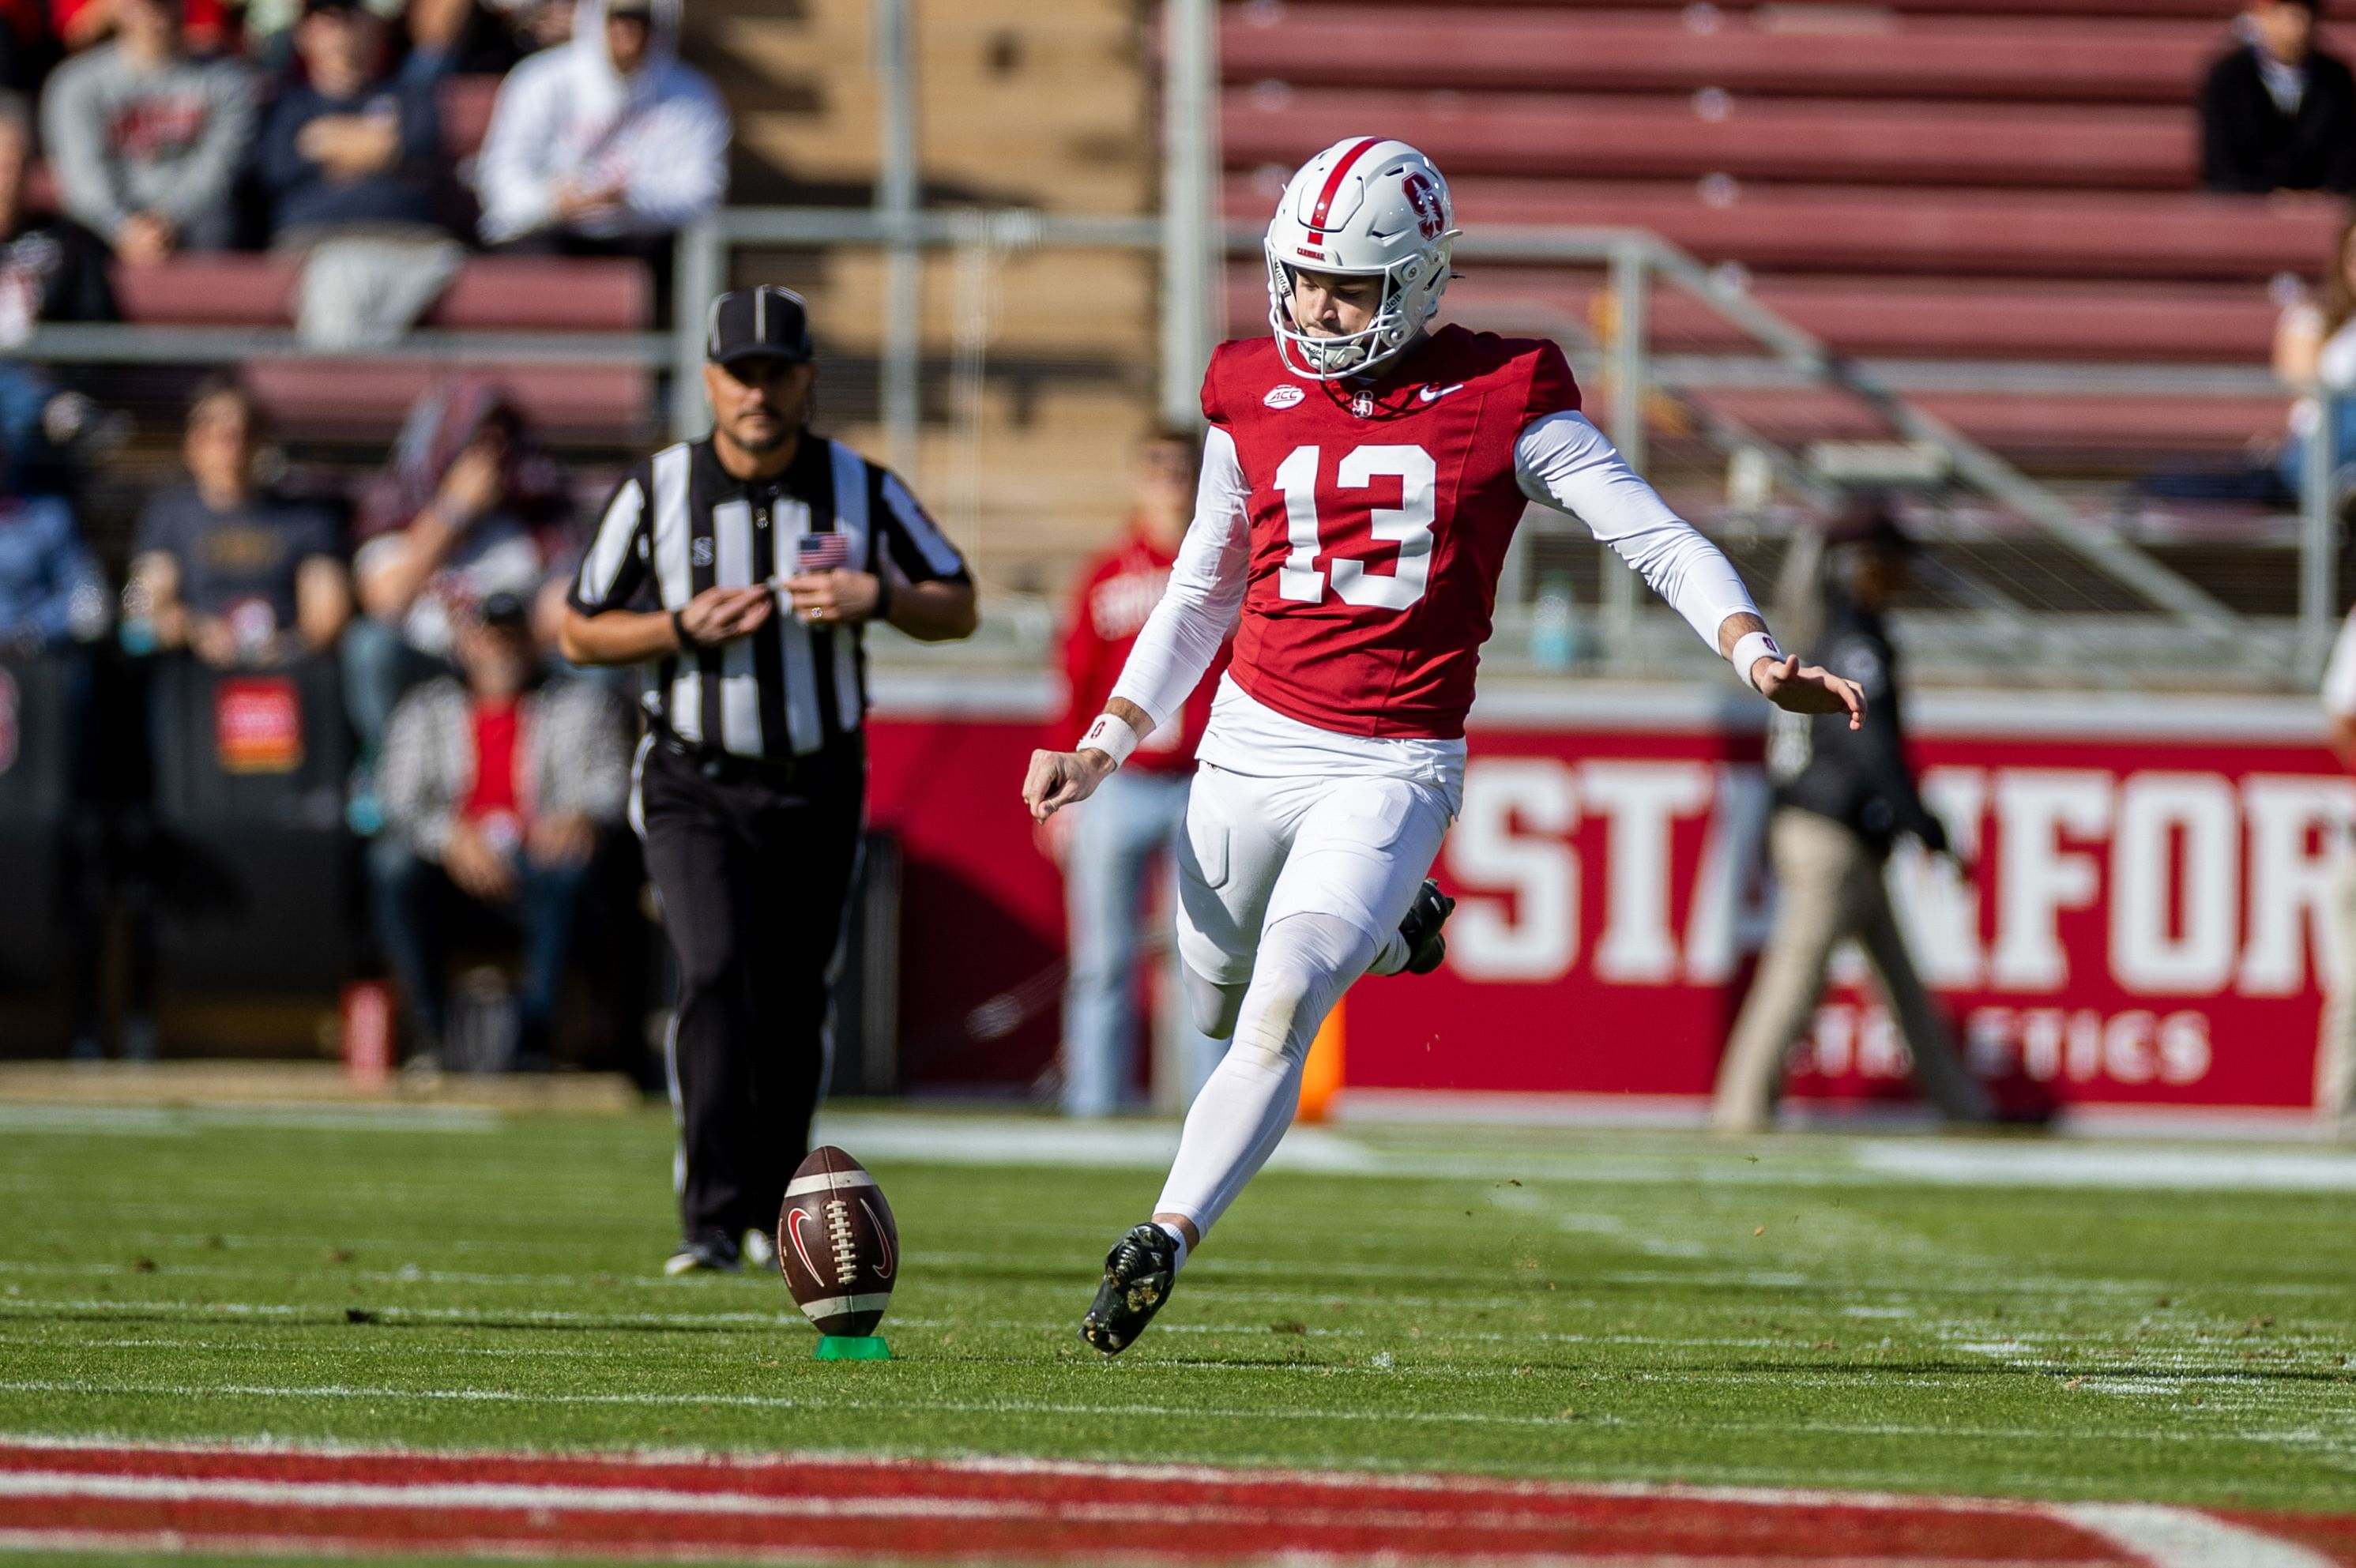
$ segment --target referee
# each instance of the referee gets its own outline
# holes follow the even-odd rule
[[[806,427],[815,371],[805,302],[790,291],[766,286],[721,294],[708,312],[703,382],[714,420],[709,438],[666,447],[629,472],[606,507],[570,596],[560,645],[575,664],[642,666],[648,731],[640,746],[631,807],[680,965],[680,989],[669,1046],[670,1087],[682,1140],[676,1172],[683,1238],[666,1272],[736,1269],[748,1244],[765,1253],[791,1174],[802,1158],[829,1064],[830,974],[839,950],[863,816],[864,624],[880,619],[925,642],[964,638],[976,628],[975,593],[964,562],[895,475]]]

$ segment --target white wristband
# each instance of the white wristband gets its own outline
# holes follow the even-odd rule
[[[1740,677],[1755,688],[1752,673],[1756,664],[1762,657],[1780,660],[1785,656],[1770,634],[1763,632],[1752,632],[1740,638],[1729,656]]]
[[[1129,723],[1110,713],[1100,714],[1078,742],[1076,750],[1097,749],[1109,756],[1117,768],[1126,761],[1140,742],[1140,737]]]

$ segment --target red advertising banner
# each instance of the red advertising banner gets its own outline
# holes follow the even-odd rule
[[[2295,1109],[2309,1104],[2321,980],[2337,958],[2330,934],[2340,841],[2356,812],[2356,784],[2331,764],[2313,708],[2297,702],[1924,694],[1917,702],[1915,752],[1924,789],[1972,869],[1901,847],[1888,869],[1894,904],[1923,976],[1949,1006],[1968,1060],[2008,1104]],[[1696,1097],[1706,1093],[1772,912],[1762,840],[1769,804],[1755,706],[1730,695],[1523,688],[1476,709],[1463,811],[1435,872],[1458,899],[1448,965],[1433,977],[1385,981],[1350,1010],[1347,1090],[1373,1101],[1398,1092]],[[876,815],[910,833],[910,863],[946,852],[960,895],[1001,904],[992,930],[930,934],[914,905],[903,960],[921,973],[938,1046],[959,1033],[948,1010],[1039,984],[1056,941],[1054,871],[1035,853],[1014,793],[1035,729],[1002,711],[922,719],[903,711],[878,723]],[[1839,963],[1790,1084],[1796,1097],[1908,1100],[1906,1052],[1853,952]],[[1034,1072],[1055,1047],[1052,996],[1000,1041],[1013,1072]],[[988,1045],[965,1032],[960,1076],[987,1079]],[[986,950],[1001,972],[972,972]]]

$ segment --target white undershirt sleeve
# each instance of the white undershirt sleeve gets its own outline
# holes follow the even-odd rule
[[[1713,650],[1719,649],[1719,627],[1732,614],[1759,613],[1735,568],[1714,544],[1670,509],[1653,488],[1632,469],[1601,431],[1581,413],[1564,411],[1545,416],[1524,429],[1516,443],[1516,467],[1520,488],[1530,499],[1576,516],[1680,613]]]
[[[1134,703],[1151,717],[1149,733],[1166,723],[1194,689],[1238,619],[1248,581],[1249,486],[1241,470],[1233,439],[1225,429],[1214,425],[1206,432],[1194,516],[1181,547],[1165,592],[1139,636],[1110,696]]]

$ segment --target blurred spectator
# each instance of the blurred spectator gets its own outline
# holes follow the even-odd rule
[[[32,142],[31,114],[25,100],[14,92],[0,92],[0,350],[22,346],[38,323],[106,321],[116,318],[115,302],[107,275],[105,251],[91,236],[69,220],[37,219],[25,212],[23,196]]]
[[[2340,950],[2339,965],[2323,966],[2327,997],[2320,1024],[2315,1084],[2315,1108],[2325,1136],[2356,1140],[2356,856],[2343,845],[2336,858],[2337,905],[2331,929]],[[2323,675],[2321,697],[2329,744],[2343,767],[2356,773],[2356,611],[2351,611]]]
[[[249,391],[232,379],[219,378],[200,387],[189,409],[182,453],[193,484],[163,492],[148,503],[134,545],[132,603],[143,606],[158,648],[186,647],[215,667],[272,664],[332,647],[351,615],[351,600],[335,519],[324,509],[286,501],[258,489],[253,472],[266,436],[263,415]]]
[[[388,470],[370,484],[361,499],[353,578],[365,619],[355,623],[344,641],[347,707],[361,740],[364,763],[373,755],[392,704],[405,685],[436,669],[451,651],[455,619],[498,592],[529,600],[542,583],[545,560],[541,536],[559,530],[571,515],[571,496],[529,426],[496,382],[463,375],[439,384],[421,399],[406,419]]]
[[[256,158],[260,183],[269,201],[272,244],[307,253],[297,304],[297,330],[315,347],[349,349],[388,342],[427,309],[453,277],[464,256],[438,222],[439,186],[444,175],[436,87],[431,80],[397,80],[383,75],[386,25],[357,0],[306,0],[294,41],[308,80],[286,91],[273,107],[262,128]]]
[[[2280,190],[2356,191],[2356,81],[2345,62],[2318,48],[2315,37],[2322,0],[2251,0],[2241,24],[2245,41],[2212,65],[2202,91],[2203,185],[2214,191],[2261,193]]]
[[[1223,655],[1213,666],[1178,715],[1138,749],[1083,806],[1049,819],[1065,872],[1070,953],[1064,1019],[1064,1110],[1072,1116],[1104,1116],[1119,1109],[1128,1089],[1140,1028],[1137,965],[1148,922],[1148,886],[1158,874],[1174,897],[1174,850],[1196,764],[1195,753],[1226,661]],[[1134,509],[1122,540],[1082,569],[1069,610],[1064,649],[1068,702],[1052,744],[1069,746],[1104,708],[1138,635],[1162,593],[1194,510],[1195,443],[1189,432],[1167,429],[1150,435],[1137,454]],[[1185,1026],[1180,1067],[1189,1102],[1218,1061],[1221,1043]]]
[[[28,656],[103,635],[109,618],[105,581],[96,557],[82,539],[71,507],[60,496],[17,495],[9,449],[0,443],[0,646]]]
[[[731,126],[726,110],[707,79],[675,58],[680,18],[680,0],[580,0],[573,42],[524,61],[503,81],[477,165],[477,180],[484,208],[478,231],[487,243],[549,252],[652,255],[655,242],[667,251],[669,235],[717,207],[725,190]]]
[[[432,87],[394,82],[380,73],[386,33],[383,21],[355,0],[306,0],[294,39],[307,80],[283,92],[264,122],[257,152],[259,175],[269,201],[273,242],[295,249],[359,224],[381,231],[434,231],[434,180],[442,155],[438,106]]]
[[[274,80],[288,74],[294,60],[294,33],[303,15],[303,0],[249,0],[240,14],[240,32],[243,53],[267,76]],[[399,25],[406,8],[406,0],[365,0],[367,7],[385,23],[389,31]]]
[[[2277,472],[2285,486],[2294,497],[2303,493],[2307,450],[2329,420],[2331,465],[2335,471],[2356,451],[2356,216],[2338,226],[2325,264],[2320,299],[2304,297],[2285,309],[2277,325],[2274,350],[2275,373],[2286,383],[2314,394],[2301,399],[2292,409],[2289,434]]]
[[[629,790],[630,748],[624,705],[606,689],[541,669],[521,600],[501,593],[485,601],[456,639],[462,678],[439,677],[402,698],[386,734],[380,778],[388,830],[371,849],[380,935],[403,989],[421,1051],[439,1051],[448,1019],[444,979],[449,898],[459,895],[521,924],[526,968],[517,1004],[519,1060],[544,1064],[576,912],[601,832],[621,822]]]
[[[111,242],[120,259],[132,265],[150,265],[180,250],[225,250],[233,240],[232,187],[254,133],[254,86],[245,68],[229,59],[196,58],[184,48],[178,0],[102,0],[118,22],[114,39],[71,59],[55,71],[42,105],[44,142],[67,213]]]
[[[24,209],[23,195],[31,144],[31,115],[27,101],[14,92],[0,91],[0,442],[15,453],[11,483],[18,491],[60,492],[70,486],[70,445],[107,421],[89,398],[55,382],[44,370],[7,353],[24,345],[39,324],[113,320],[116,311],[102,246],[70,219],[34,219]]]
[[[1946,1020],[1919,978],[1889,902],[1882,869],[1898,834],[1912,835],[1932,853],[1952,853],[1944,827],[1920,798],[1904,751],[1898,662],[1881,612],[1907,584],[1914,546],[1880,503],[1864,500],[1825,534],[1824,546],[1796,541],[1785,571],[1813,613],[1778,619],[1795,627],[1812,619],[1821,630],[1808,637],[1824,667],[1860,685],[1869,702],[1865,730],[1852,734],[1846,717],[1774,716],[1767,767],[1776,789],[1768,842],[1779,891],[1774,927],[1719,1066],[1711,1120],[1721,1132],[1756,1132],[1771,1126],[1787,1054],[1813,1019],[1836,946],[1851,938],[1862,944],[1912,1056],[1915,1084],[1953,1120],[1987,1121],[1995,1112],[1987,1093],[1958,1059]]]

